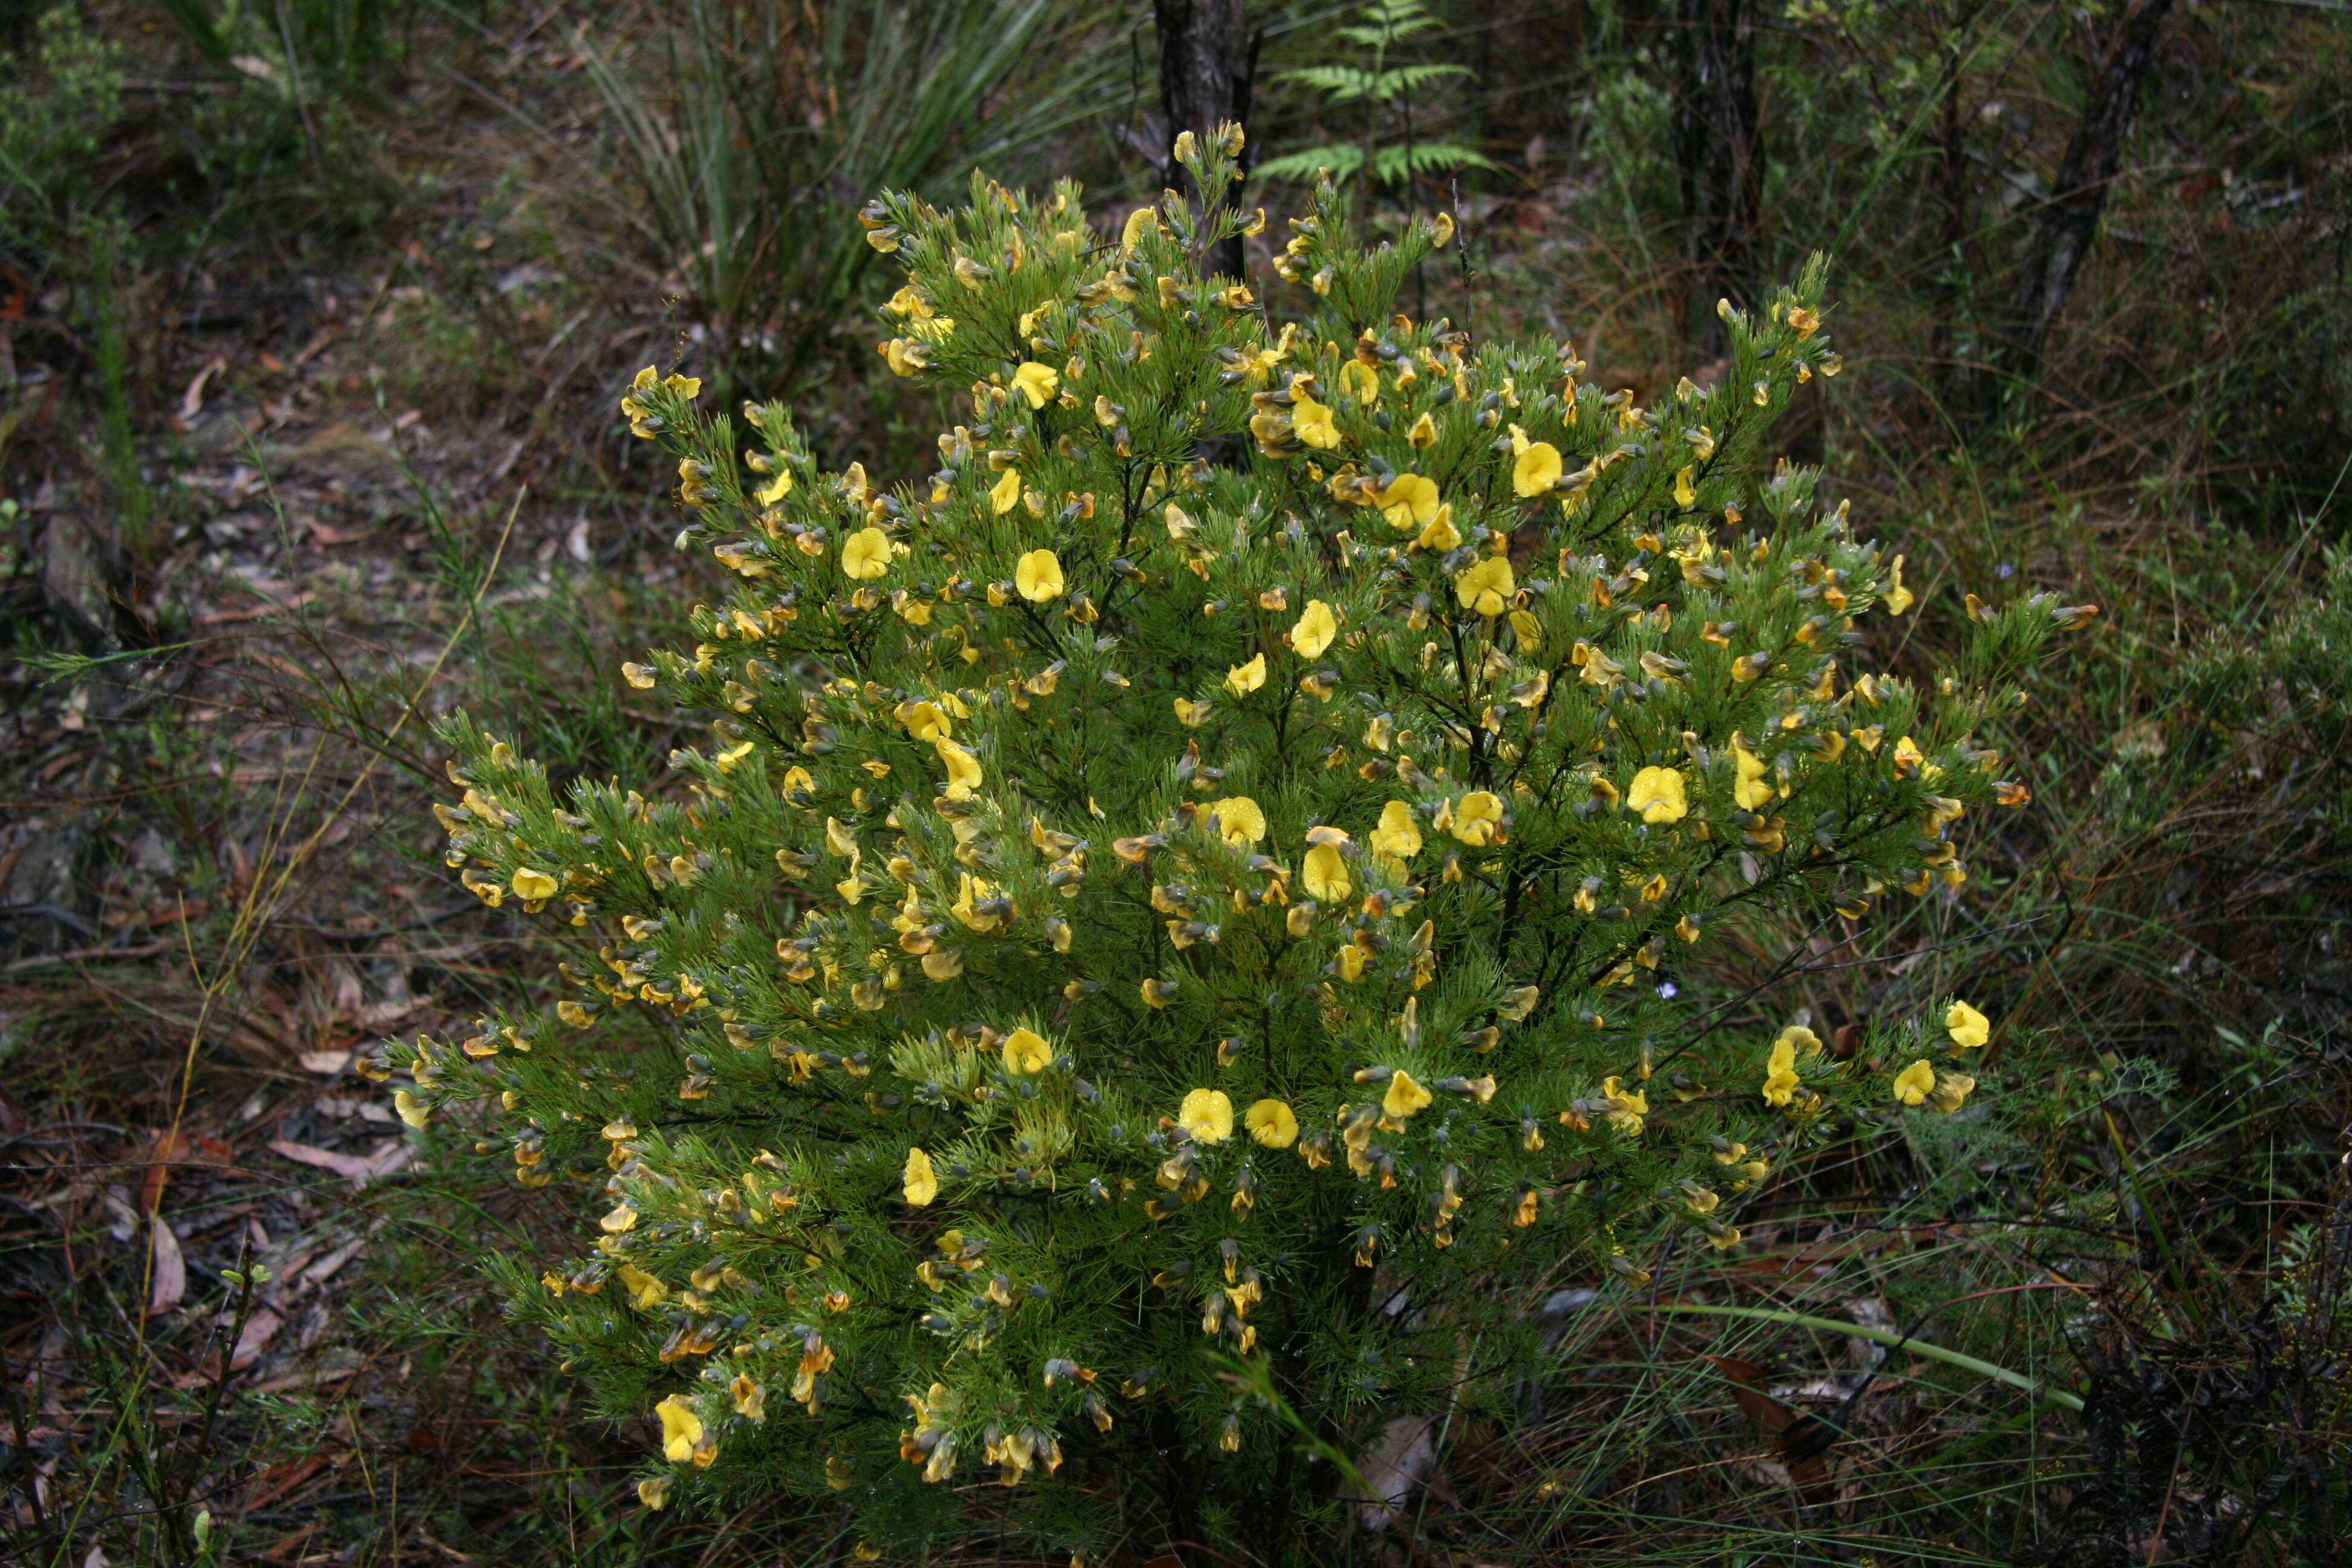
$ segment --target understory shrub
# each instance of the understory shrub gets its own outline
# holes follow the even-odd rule
[[[1330,1527],[1344,1483],[1298,1453],[1359,1454],[1388,1418],[1504,1400],[1537,1344],[1526,1295],[1549,1269],[1638,1290],[1649,1275],[1623,1240],[1675,1215],[1689,1243],[1737,1248],[1741,1195],[1833,1129],[1982,1109],[1965,1065],[1992,1026],[1963,1002],[1826,1048],[1801,1019],[1767,1042],[1706,1031],[1672,979],[1750,918],[1858,921],[1895,890],[1944,894],[1967,879],[1953,832],[1968,812],[2026,798],[1978,735],[2021,701],[2014,677],[2087,607],[1971,602],[1964,653],[1932,692],[1862,668],[1861,616],[1909,606],[1899,567],[1763,442],[1799,383],[1832,373],[1819,262],[1752,316],[1725,308],[1735,352],[1723,380],[1642,406],[1586,382],[1569,346],[1495,342],[1392,313],[1399,287],[1453,232],[1443,215],[1367,247],[1326,184],[1275,261],[1304,313],[1279,325],[1249,287],[1201,275],[1205,254],[1265,216],[1227,208],[1240,132],[1179,150],[1202,188],[1092,230],[1069,184],[1037,200],[980,179],[959,213],[887,195],[864,210],[868,242],[905,268],[882,355],[902,375],[970,388],[971,421],[940,436],[939,471],[904,484],[815,470],[783,407],[709,413],[690,379],[642,373],[622,411],[677,458],[683,549],[708,550],[736,574],[727,602],[694,607],[694,646],[623,666],[626,681],[713,716],[708,746],[673,752],[668,786],[583,784],[556,799],[542,770],[465,717],[450,725],[449,861],[480,896],[580,928],[572,995],[378,1055],[408,1120],[486,1118],[522,1185],[604,1189],[577,1256],[502,1261],[520,1320],[548,1333],[613,1415],[658,1415],[660,1451],[640,1490],[651,1507],[693,1491],[845,1503],[865,1551],[906,1553],[972,1528],[1093,1559],[1173,1539],[1268,1559]]]

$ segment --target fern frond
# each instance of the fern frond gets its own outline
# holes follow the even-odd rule
[[[1336,180],[1346,181],[1360,170],[1364,162],[1362,149],[1354,146],[1323,145],[1265,161],[1253,173],[1255,177],[1274,180],[1304,182],[1312,180],[1319,170],[1328,169]]]

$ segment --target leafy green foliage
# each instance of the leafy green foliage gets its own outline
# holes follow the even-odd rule
[[[1255,171],[1262,178],[1310,181],[1323,170],[1342,184],[1367,171],[1381,184],[1395,187],[1418,175],[1474,167],[1496,167],[1475,147],[1451,141],[1415,141],[1411,108],[1441,84],[1470,76],[1467,67],[1450,63],[1394,61],[1396,47],[1439,26],[1422,0],[1375,0],[1359,12],[1360,20],[1333,29],[1337,37],[1364,55],[1364,64],[1320,64],[1282,72],[1275,79],[1297,83],[1319,93],[1332,110],[1360,103],[1364,113],[1362,142],[1319,145],[1265,160]],[[1381,136],[1383,110],[1401,121],[1402,140],[1383,144]]]
[[[1276,329],[1248,289],[1200,273],[1224,237],[1237,129],[1211,158],[1179,140],[1203,198],[1134,211],[1115,245],[1097,245],[1067,183],[1039,202],[979,179],[961,212],[893,194],[861,212],[869,244],[906,269],[884,355],[903,374],[970,386],[973,420],[940,437],[940,469],[911,485],[817,471],[780,405],[711,416],[689,379],[643,372],[622,409],[677,458],[686,548],[708,550],[739,579],[726,602],[695,609],[696,647],[623,671],[715,718],[710,749],[675,751],[673,795],[583,783],[559,803],[542,768],[458,718],[449,861],[487,901],[567,919],[599,944],[552,1013],[493,1012],[465,1040],[398,1045],[374,1062],[413,1122],[497,1095],[519,1183],[584,1175],[606,1187],[595,1245],[565,1260],[503,1262],[520,1315],[552,1336],[614,1414],[657,1407],[668,1468],[646,1478],[647,1502],[701,1475],[720,1493],[844,1494],[869,1535],[908,1552],[972,1511],[951,1480],[992,1468],[1013,1533],[1087,1553],[1155,1513],[1176,1531],[1301,1529],[1285,1419],[1245,1390],[1271,1388],[1346,1451],[1393,1414],[1444,1408],[1472,1346],[1490,1376],[1534,1353],[1533,1321],[1491,1300],[1530,1248],[1638,1285],[1649,1276],[1616,1236],[1667,1220],[1728,1249],[1738,1196],[1837,1122],[1958,1110],[1975,1084],[1926,1054],[1982,1046],[1985,1021],[1965,1007],[1885,1029],[1850,1060],[1795,1026],[1772,1045],[1700,1046],[1666,977],[1752,912],[1866,911],[1891,889],[1964,881],[1950,826],[2008,791],[1977,738],[2054,629],[2084,618],[2042,596],[1984,608],[1937,702],[1901,679],[1840,673],[1862,614],[1907,604],[1897,563],[1853,538],[1809,471],[1764,462],[1764,436],[1799,384],[1837,368],[1819,325],[1819,265],[1754,320],[1733,316],[1730,374],[1643,408],[1583,383],[1571,349],[1494,342],[1391,314],[1395,291],[1451,222],[1367,248],[1328,184],[1284,253],[1315,313]],[[1201,462],[1202,443],[1246,431],[1254,450],[1236,469]]]
[[[100,145],[121,110],[123,77],[119,47],[94,32],[72,7],[60,5],[41,15],[31,59],[0,58],[0,79],[6,79],[21,111],[0,116],[0,248],[31,273],[42,272],[99,239],[98,231],[106,221],[97,205],[93,165]]]

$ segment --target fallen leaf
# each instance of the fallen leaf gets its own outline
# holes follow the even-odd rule
[[[365,1237],[353,1240],[310,1265],[303,1277],[306,1283],[312,1286],[322,1284],[362,1251],[365,1245]]]
[[[1766,1392],[1767,1373],[1755,1363],[1736,1357],[1710,1354],[1704,1357],[1722,1370],[1732,1385],[1737,1404],[1783,1461],[1795,1483],[1810,1486],[1821,1481],[1826,1473],[1823,1456],[1842,1434],[1836,1425],[1795,1409]]]
[[[226,358],[215,356],[199,370],[184,390],[180,407],[182,418],[192,421],[201,414],[204,405],[204,395],[207,383],[211,377],[226,372],[229,367]]]
[[[413,1152],[404,1142],[385,1140],[375,1154],[365,1158],[283,1140],[272,1140],[268,1147],[289,1160],[330,1171],[352,1180],[355,1188],[363,1187],[369,1180],[392,1173],[409,1162]]]
[[[303,1052],[299,1057],[299,1065],[306,1070],[324,1076],[334,1076],[348,1069],[354,1055],[351,1049]]]
[[[178,1237],[170,1224],[158,1215],[152,1219],[151,1250],[152,1267],[149,1310],[151,1314],[164,1312],[179,1304],[185,1297],[187,1285],[185,1265]]]
[[[232,1353],[230,1366],[232,1372],[242,1371],[251,1366],[283,1325],[283,1319],[273,1310],[264,1306],[257,1310],[246,1322]]]
[[[236,1153],[229,1144],[208,1136],[160,1130],[153,1132],[142,1182],[142,1211],[155,1213],[173,1166],[192,1164],[232,1169]]]

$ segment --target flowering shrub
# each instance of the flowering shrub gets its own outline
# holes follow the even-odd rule
[[[1899,568],[1816,500],[1814,473],[1761,460],[1763,434],[1799,384],[1838,365],[1820,329],[1821,267],[1732,330],[1731,370],[1646,408],[1585,383],[1569,348],[1498,343],[1391,313],[1400,280],[1453,234],[1444,216],[1367,247],[1326,191],[1276,259],[1310,313],[1277,328],[1250,288],[1199,275],[1210,247],[1265,220],[1223,208],[1240,133],[1216,150],[1179,143],[1204,205],[1168,198],[1097,238],[1066,184],[1039,202],[981,181],[961,213],[887,195],[865,210],[869,242],[906,269],[881,353],[901,375],[971,386],[971,419],[939,437],[940,470],[909,485],[816,470],[783,408],[708,413],[691,379],[644,372],[621,405],[635,430],[677,456],[684,548],[709,550],[737,576],[727,602],[693,610],[694,647],[622,667],[625,680],[718,717],[660,795],[583,783],[559,802],[541,770],[462,718],[447,730],[463,802],[439,811],[468,887],[584,933],[572,996],[379,1057],[410,1121],[495,1095],[520,1184],[580,1172],[607,1193],[577,1257],[512,1268],[520,1315],[552,1335],[615,1414],[658,1412],[661,1459],[639,1490],[656,1508],[682,1483],[845,1499],[869,1541],[906,1551],[964,1521],[987,1478],[1008,1531],[1091,1555],[1138,1531],[1297,1528],[1287,1414],[1345,1450],[1390,1415],[1437,1410],[1527,1349],[1512,1285],[1552,1268],[1643,1284],[1618,1227],[1670,1215],[1715,1247],[1737,1247],[1738,1198],[1849,1103],[1891,1117],[1958,1110],[1991,1025],[1965,1003],[1843,1058],[1799,1023],[1768,1043],[1696,1036],[1668,979],[1748,910],[1864,918],[1879,899],[1965,880],[1952,830],[1970,810],[2026,798],[1976,735],[2021,700],[2011,678],[2078,608],[1977,605],[1968,653],[1937,696],[1860,668],[1862,617],[1908,606]],[[666,1046],[608,1046],[616,1019]],[[1234,467],[1196,455],[1245,435]]]

